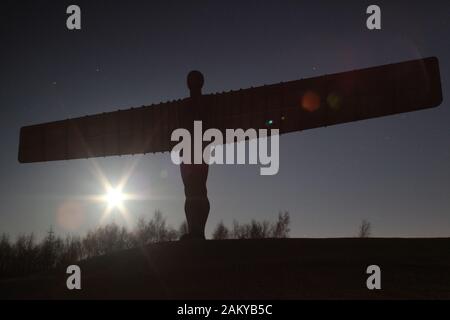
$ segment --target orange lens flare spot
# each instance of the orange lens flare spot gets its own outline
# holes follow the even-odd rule
[[[316,93],[312,91],[307,91],[303,96],[301,100],[301,106],[304,110],[309,112],[313,112],[317,111],[320,107],[321,100],[319,95]]]
[[[59,207],[57,211],[57,221],[60,227],[67,231],[75,231],[79,229],[83,223],[85,219],[85,212],[83,206],[79,202],[73,201],[64,201]]]

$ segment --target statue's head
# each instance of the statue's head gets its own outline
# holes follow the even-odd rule
[[[195,70],[190,72],[189,73],[187,77],[187,84],[192,96],[193,95],[200,95],[204,82],[204,78],[202,73],[198,71]]]

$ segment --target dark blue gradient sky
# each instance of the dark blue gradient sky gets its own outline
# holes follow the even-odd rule
[[[103,187],[94,173],[97,165],[114,185],[134,163],[125,191],[147,196],[145,200],[126,202],[130,217],[150,216],[155,209],[161,209],[171,225],[178,225],[184,218],[184,195],[178,167],[172,164],[169,154],[22,165],[17,160],[20,126],[181,98],[189,94],[184,80],[191,69],[200,69],[206,76],[204,91],[208,93],[272,83],[436,55],[440,59],[444,101],[440,108],[281,136],[280,173],[275,176],[260,176],[257,166],[212,166],[208,182],[211,210],[207,233],[221,220],[230,226],[234,218],[240,222],[276,218],[277,210],[289,210],[292,221],[292,237],[331,237],[354,236],[362,219],[372,221],[374,236],[450,236],[450,111],[448,102],[450,61],[450,3],[446,1],[375,1],[381,6],[383,31],[370,32],[365,28],[367,1],[315,1],[10,1],[2,2],[1,20],[0,129],[1,148],[0,159],[0,231],[14,235],[25,232],[34,232],[41,237],[52,224],[57,233],[83,233],[98,225],[104,205],[85,200],[84,196],[103,192]],[[66,7],[73,3],[80,5],[82,12],[82,31],[66,30]],[[106,220],[124,224],[123,218],[116,211]]]

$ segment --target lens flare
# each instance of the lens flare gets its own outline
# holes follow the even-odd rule
[[[320,108],[321,100],[319,95],[313,91],[307,91],[303,96],[301,102],[301,107],[306,111],[311,112],[311,113],[316,111]]]
[[[57,213],[57,220],[60,227],[67,231],[74,231],[78,230],[83,223],[85,218],[85,211],[81,201],[67,200],[62,203],[58,208]]]
[[[330,107],[334,110],[336,110],[340,109],[342,100],[340,96],[338,94],[334,93],[330,93],[327,98],[327,102]]]

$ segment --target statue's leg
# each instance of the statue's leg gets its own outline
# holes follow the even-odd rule
[[[189,233],[188,238],[205,239],[205,228],[210,209],[210,204],[207,195],[207,188],[206,184],[207,180],[209,165],[205,164],[181,164],[180,166],[181,174],[184,185],[185,194],[186,198],[185,203],[185,210]]]

